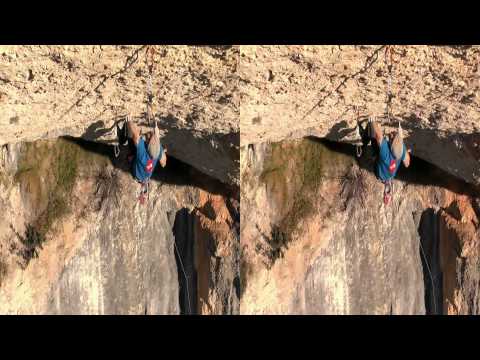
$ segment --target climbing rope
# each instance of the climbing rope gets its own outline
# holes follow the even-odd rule
[[[141,204],[145,204],[145,195],[147,198],[146,210],[145,221],[145,225],[143,228],[142,235],[144,238],[146,226],[148,220],[149,188],[149,179],[142,184],[141,193],[139,199]],[[189,283],[188,278],[176,243],[175,236],[174,239],[174,247],[177,254],[186,284],[187,299],[188,303],[189,314],[192,314],[190,302],[190,296],[188,286]]]
[[[153,76],[154,64],[155,64],[153,56],[156,52],[153,45],[146,46],[146,50],[145,63],[148,71],[147,82],[147,109],[146,114],[148,124],[152,125],[152,116],[153,92]],[[118,144],[114,146],[114,155],[117,159],[120,154],[120,148]]]
[[[387,67],[388,71],[387,86],[387,92],[386,111],[385,109],[386,114],[386,118],[389,122],[391,119],[391,101],[393,97],[392,90],[392,80],[393,66],[393,62],[392,53],[393,45],[390,45],[386,47],[385,52],[385,63]]]
[[[147,47],[146,54],[146,60],[145,60],[148,71],[147,84],[147,120],[149,125],[151,125],[152,115],[153,92],[153,79],[154,61],[153,56],[155,51],[152,45]],[[151,61],[149,65],[149,60]],[[150,59],[149,58],[150,55]]]
[[[177,247],[175,237],[174,238],[174,247],[177,253],[178,258],[185,278],[186,284],[187,302],[188,302],[189,314],[192,314],[190,303],[190,297],[188,287],[188,277],[186,274],[183,263],[181,259],[181,257]]]
[[[436,299],[434,283],[433,276],[424,251],[421,240],[420,241],[420,245],[421,251],[425,261],[427,268],[431,281],[432,290],[433,298],[434,309],[434,313],[437,314],[436,303]]]

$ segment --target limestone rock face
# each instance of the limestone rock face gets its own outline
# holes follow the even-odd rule
[[[145,131],[150,128],[146,121],[147,93],[151,81],[152,101],[152,113],[158,121],[163,134],[162,140],[172,155],[205,173],[227,183],[238,185],[239,103],[238,81],[236,76],[239,48],[234,46],[199,47],[187,46],[155,46],[153,56],[147,60],[146,46],[0,46],[0,145],[69,135],[102,142],[116,142],[114,123],[129,114]],[[151,80],[149,76],[149,67],[153,63]]]
[[[471,183],[480,184],[480,96],[480,69],[479,64],[480,46],[393,46],[391,55],[386,56],[386,46],[241,46],[240,51],[240,121],[242,146],[268,141],[278,141],[312,135],[345,142],[353,141],[357,117],[376,116],[387,132],[395,129],[400,121],[404,130],[407,145],[412,148],[415,155]],[[389,99],[390,117],[386,117],[387,99]]]
[[[122,157],[112,162],[104,153],[105,145],[90,144],[91,150],[101,148],[97,153],[83,149],[87,143],[58,140],[14,145],[3,148],[0,166],[0,203],[4,212],[0,217],[0,314],[177,314],[182,312],[181,288],[184,275],[178,261],[178,255],[184,260],[183,266],[194,275],[197,271],[194,258],[189,259],[180,242],[187,242],[192,249],[199,236],[228,238],[234,227],[227,209],[217,214],[219,207],[212,206],[209,189],[204,174],[196,173],[202,184],[191,184],[190,175],[185,172],[159,171],[150,182],[148,201],[142,205],[137,199],[140,188],[123,165],[127,161]],[[208,267],[207,277],[215,277],[216,288],[223,289],[222,297],[213,296],[217,290],[208,289],[212,284],[196,282],[196,276],[189,277],[186,285],[210,296],[208,300],[213,314],[239,313],[234,281],[239,268],[230,266],[228,273],[222,266],[224,254],[217,254],[217,273]],[[180,212],[195,214],[198,208],[210,208],[210,216],[216,220],[218,231],[206,229],[200,235],[196,229],[182,240],[179,233],[188,229],[174,223]],[[224,252],[231,252],[239,238],[223,243]],[[216,194],[216,203],[225,203],[227,194]],[[196,293],[192,293],[192,301],[197,302]]]
[[[241,314],[414,314],[437,313],[478,313],[479,269],[474,267],[478,260],[478,220],[473,198],[462,185],[454,184],[455,180],[445,180],[445,174],[438,175],[430,168],[422,170],[417,161],[412,173],[401,169],[398,180],[394,182],[393,202],[386,207],[383,203],[383,186],[371,172],[372,160],[366,156],[357,163],[350,154],[332,150],[324,143],[314,139],[303,139],[270,144],[263,143],[241,149],[241,191],[242,287]],[[431,184],[425,183],[425,173]]]
[[[480,315],[480,244],[478,210],[478,200],[472,200],[465,196],[457,196],[450,206],[439,211],[438,231],[439,237],[438,254],[441,279],[442,301],[440,305],[444,314]],[[458,209],[457,213],[454,208]]]
[[[197,301],[198,313],[206,315],[213,314],[240,314],[240,263],[239,212],[239,203],[232,198],[226,199],[218,194],[211,194],[201,191],[200,193],[198,209],[195,213],[195,263],[198,287]]]
[[[99,214],[94,226],[88,229],[84,242],[76,251],[72,258],[62,270],[58,279],[47,296],[48,303],[45,313],[63,314],[179,314],[178,297],[178,275],[173,253],[174,238],[171,230],[172,226],[169,222],[165,211],[169,206],[158,200],[151,209],[132,209],[124,202],[115,210]]]

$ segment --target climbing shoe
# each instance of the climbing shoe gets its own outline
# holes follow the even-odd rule
[[[118,143],[123,146],[129,145],[128,144],[128,138],[127,121],[129,120],[124,120],[122,126],[118,125],[122,122],[120,121],[118,122],[116,128],[117,126],[117,133]]]
[[[384,183],[384,194],[383,198],[385,206],[386,206],[390,203],[392,199],[393,189],[393,184],[391,181],[387,181],[385,182]]]

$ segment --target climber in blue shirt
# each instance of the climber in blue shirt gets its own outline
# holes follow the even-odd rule
[[[403,141],[403,136],[400,124],[398,132],[391,133],[389,139],[383,136],[382,130],[379,124],[375,122],[369,121],[369,134],[374,142],[374,147],[376,148],[377,156],[375,167],[375,173],[385,186],[384,191],[384,201],[385,205],[389,204],[392,197],[393,179],[396,175],[402,162],[407,169],[410,164],[410,154],[411,150],[407,149]]]
[[[379,124],[374,122],[370,122],[371,136],[376,142],[378,149],[378,156],[375,167],[376,176],[383,182],[391,181],[396,175],[401,163],[403,162],[404,166],[408,168],[410,164],[410,149],[407,149],[403,141],[401,129],[397,132],[392,133],[389,140],[383,136],[382,130]]]
[[[129,152],[128,159],[131,164],[131,168],[132,174],[138,182],[145,183],[152,175],[158,162],[162,167],[166,167],[167,157],[167,149],[162,147],[157,126],[155,126],[154,131],[148,131],[143,138],[137,125],[127,119],[126,124],[127,132],[126,136],[122,136],[121,143],[128,142]],[[120,135],[124,133],[123,128],[119,130]]]

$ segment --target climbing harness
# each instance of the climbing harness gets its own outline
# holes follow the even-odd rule
[[[146,115],[148,124],[151,125],[152,117],[152,109],[153,96],[152,83],[153,65],[154,67],[153,55],[155,51],[152,46],[147,46],[145,62],[147,67],[148,72],[147,83],[147,108]],[[148,179],[140,183],[141,185],[140,192],[137,198],[140,204],[144,205],[148,201],[149,197],[149,179]],[[128,144],[127,124],[130,119],[127,114],[127,118],[124,124],[124,131],[123,142],[121,139],[122,137],[120,131],[118,134],[119,144],[124,145]],[[146,170],[150,173],[153,169],[153,161],[149,160],[147,163]],[[115,157],[118,157],[120,153],[120,147],[118,144],[114,146],[114,153]],[[129,162],[133,160],[131,157],[127,157]]]
[[[146,64],[148,69],[147,88],[147,111],[146,113],[148,124],[151,125],[152,117],[152,112],[151,107],[153,99],[152,84],[152,76],[154,63],[153,60],[153,53],[155,52],[152,46],[147,46],[146,55]],[[128,145],[128,122],[130,121],[130,117],[128,114],[123,125],[123,129],[120,129],[117,123],[117,131],[118,143],[114,147],[114,154],[117,159],[120,154],[120,145],[124,146]],[[141,205],[145,205],[149,199],[149,177],[144,181],[140,183],[140,192],[137,194],[137,198]],[[148,173],[152,173],[154,167],[153,160],[149,159],[146,164],[145,169]],[[130,154],[127,159],[130,164],[133,160],[133,158]],[[150,66],[148,63],[148,57],[150,54]],[[148,214],[148,205],[147,207],[147,216]],[[156,123],[152,124],[156,127]]]

